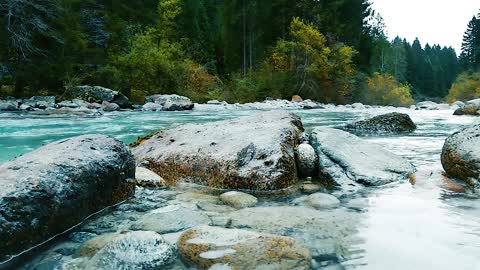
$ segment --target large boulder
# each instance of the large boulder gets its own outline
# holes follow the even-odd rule
[[[154,96],[150,96],[146,97],[147,104],[149,102],[150,102],[158,104],[162,106],[163,106],[163,110],[170,111],[175,111],[192,110],[194,106],[194,105],[188,97],[181,96],[177,95],[152,95]]]
[[[183,178],[201,184],[217,188],[261,190],[274,190],[288,187],[297,182],[297,172],[295,158],[295,149],[298,144],[303,128],[299,117],[294,114],[284,111],[271,111],[256,114],[236,119],[203,124],[190,124],[157,133],[148,138],[141,139],[133,146],[132,150],[138,163],[146,164],[148,168],[158,174],[168,182],[173,183]]]
[[[466,128],[453,134],[447,138],[443,147],[441,158],[442,165],[448,176],[466,181],[472,184],[471,180],[480,180],[480,125],[478,124]]]
[[[90,103],[101,103],[105,101],[110,103],[114,103],[118,104],[122,108],[128,108],[131,104],[127,97],[121,93],[110,89],[98,86],[91,86],[85,85],[83,86],[79,86],[71,92],[71,97],[80,99]]]
[[[411,132],[415,130],[416,126],[408,114],[405,114],[393,112],[394,113],[390,113],[381,115],[365,120],[355,122],[347,125],[346,128],[355,132],[364,133],[374,134],[385,133],[390,133]]]
[[[199,269],[279,269],[285,270],[290,269],[311,269],[311,256],[309,250],[299,241],[289,237],[280,236],[237,229],[229,229],[217,227],[203,226],[187,231],[182,234],[177,243],[178,248],[183,260],[195,267]]]
[[[400,157],[390,152],[385,150],[379,145],[365,141],[347,132],[330,128],[315,128],[311,134],[310,141],[316,152],[319,157],[319,177],[327,181],[336,185],[345,186],[355,185],[357,183],[369,186],[375,186],[406,179],[416,171],[412,164]]]
[[[78,223],[91,214],[107,206],[112,205],[129,197],[134,193],[134,182],[135,164],[134,159],[128,148],[121,142],[108,136],[98,135],[85,135],[51,143],[12,161],[0,164],[0,243],[0,257],[12,255],[37,244],[56,234]]]
[[[480,97],[479,99],[475,99],[468,101],[467,102],[468,105],[475,105],[480,107]]]

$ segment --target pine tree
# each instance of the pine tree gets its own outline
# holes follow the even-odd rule
[[[476,69],[480,68],[480,19],[474,16],[470,21],[463,37],[462,46],[462,51],[460,56],[462,68],[465,70]]]

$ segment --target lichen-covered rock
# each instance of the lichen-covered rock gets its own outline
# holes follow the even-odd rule
[[[152,95],[154,96],[150,96],[146,97],[146,101],[158,104],[162,106],[164,110],[169,111],[177,111],[192,110],[194,106],[194,105],[188,97],[181,96],[177,95]]]
[[[470,126],[451,135],[447,138],[443,147],[441,158],[442,165],[448,176],[470,182],[473,180],[480,180],[480,124]]]
[[[85,135],[51,143],[12,161],[0,164],[0,243],[0,257],[11,255],[28,248],[76,224],[92,213],[130,197],[134,192],[134,183],[135,163],[132,155],[127,147],[121,142],[107,136],[99,135]]]
[[[308,197],[308,201],[309,205],[317,209],[321,209],[338,207],[340,205],[340,201],[335,197],[332,195],[324,193],[315,193],[309,196]]]
[[[297,182],[297,173],[295,157],[295,149],[298,144],[303,128],[299,117],[286,111],[269,111],[255,114],[241,118],[204,124],[190,124],[160,132],[140,141],[132,149],[138,163],[147,164],[146,167],[158,174],[168,182],[172,183],[185,178],[196,183],[218,188],[233,189],[268,190],[282,189],[290,186]]]
[[[365,141],[347,132],[330,128],[315,128],[311,135],[310,141],[316,152],[319,157],[319,177],[340,186],[347,187],[358,183],[368,186],[376,186],[399,180],[405,180],[416,171],[412,164],[400,157],[390,152],[385,150],[379,145]]]
[[[299,145],[298,146],[296,150],[297,158],[298,172],[301,177],[309,177],[314,176],[317,167],[318,159],[317,155],[316,155],[315,151],[311,145],[307,143],[303,143]]]
[[[135,269],[140,270],[159,269],[164,266],[171,264],[175,260],[176,256],[175,248],[164,240],[162,236],[155,232],[147,231],[137,231],[133,232],[128,232],[117,237],[112,241],[104,246],[90,261],[87,266],[87,269],[118,270],[126,270]]]
[[[166,186],[166,181],[157,174],[153,172],[152,171],[142,167],[137,167],[136,169],[135,176],[136,184],[139,186],[153,188],[163,187]]]
[[[204,225],[210,225],[211,221],[207,215],[201,212],[192,210],[188,208],[177,205],[171,205],[157,209],[156,209],[143,216],[130,227],[131,230],[154,231],[161,234],[178,232],[195,226]]]
[[[119,92],[106,88],[99,86],[91,86],[86,85],[82,86],[78,86],[71,94],[71,98],[77,98],[85,101],[91,103],[101,103],[104,101],[111,103],[116,103],[122,108],[126,108],[130,106],[130,102],[126,96]]]
[[[225,204],[238,208],[252,207],[256,205],[258,201],[257,198],[249,194],[241,192],[235,191],[229,191],[231,192],[227,192],[220,195],[220,198]]]
[[[201,226],[185,232],[181,236],[177,243],[180,254],[184,261],[199,269],[211,269],[212,266],[218,267],[222,265],[226,265],[231,269],[245,270],[250,269],[277,269],[281,270],[294,269],[311,269],[311,256],[309,250],[301,243],[293,238],[281,236],[260,233],[237,229],[228,229],[217,227]]]
[[[355,122],[346,126],[347,129],[356,132],[373,134],[384,133],[390,133],[411,132],[415,130],[416,126],[408,114],[405,114],[393,112],[394,113],[390,113],[381,115],[365,120]]]

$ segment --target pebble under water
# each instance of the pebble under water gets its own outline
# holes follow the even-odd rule
[[[460,185],[445,178],[440,161],[440,155],[445,137],[467,125],[480,122],[480,118],[464,116],[453,116],[453,110],[429,111],[391,108],[353,109],[336,107],[328,109],[294,111],[300,115],[307,130],[317,126],[340,127],[348,122],[394,111],[408,113],[419,128],[413,133],[391,136],[374,136],[364,137],[409,160],[417,167],[418,171],[412,180],[375,188],[366,188],[350,194],[343,194],[339,191],[334,192],[341,202],[341,206],[333,209],[316,210],[315,217],[311,217],[312,209],[305,205],[299,192],[276,197],[260,196],[257,207],[239,211],[216,205],[219,193],[209,191],[201,192],[197,189],[185,186],[167,190],[151,190],[138,188],[135,198],[95,216],[29,258],[19,269],[74,269],[72,262],[81,261],[82,243],[93,236],[128,230],[145,229],[157,223],[156,231],[164,235],[165,240],[174,243],[181,232],[190,226],[209,222],[214,225],[224,226],[230,218],[229,226],[291,236],[304,242],[311,251],[314,269],[480,269],[480,200],[468,192]],[[188,123],[197,123],[221,120],[250,114],[256,110],[206,109],[201,107],[191,112],[115,112],[93,117],[69,115],[41,115],[10,113],[0,113],[0,163],[59,139],[84,134],[98,133],[111,135],[127,143],[133,142],[137,137],[157,130]],[[189,269],[178,259],[168,269]],[[153,211],[161,215],[157,220],[144,218]],[[315,224],[308,221],[314,218],[319,221]]]

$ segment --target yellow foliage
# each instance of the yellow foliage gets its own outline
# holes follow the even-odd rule
[[[295,94],[316,99],[325,102],[334,102],[341,103],[352,93],[352,87],[349,79],[354,73],[354,67],[352,63],[352,58],[357,52],[351,47],[340,44],[329,47],[326,38],[315,28],[311,25],[304,23],[298,18],[294,18],[290,27],[290,34],[293,40],[279,40],[274,47],[267,61],[268,65],[272,67],[274,71],[281,72],[291,78],[290,83],[295,84],[289,86],[291,93],[285,93],[287,97]]]
[[[480,98],[480,73],[463,73],[459,75],[459,76],[454,84],[453,84],[447,97],[447,101],[450,103],[457,101],[467,101],[473,99]]]
[[[368,104],[381,105],[406,106],[414,104],[414,100],[411,96],[410,89],[408,85],[400,85],[396,80],[394,76],[387,74],[382,74],[376,73],[367,79],[367,88],[364,94],[364,102]]]

